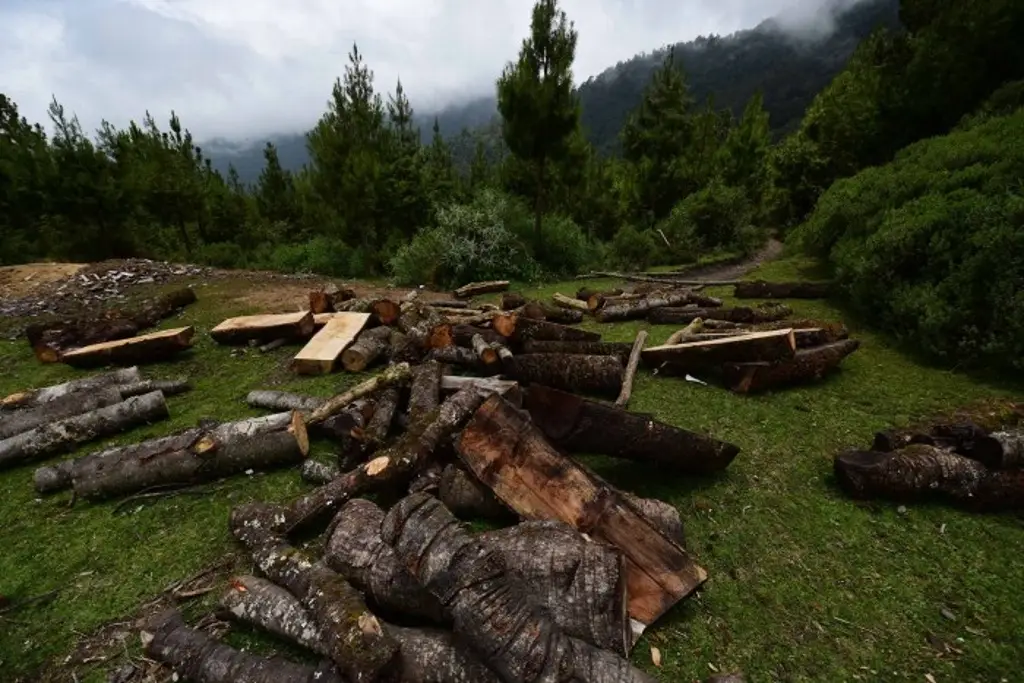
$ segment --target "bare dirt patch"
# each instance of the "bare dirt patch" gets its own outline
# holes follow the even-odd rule
[[[0,267],[0,299],[15,298],[26,296],[42,285],[62,280],[79,272],[87,264],[67,263],[32,263],[20,265]]]

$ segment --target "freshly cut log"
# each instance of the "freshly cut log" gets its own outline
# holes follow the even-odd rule
[[[129,429],[139,425],[167,418],[169,413],[162,392],[151,392],[82,414],[48,423],[0,441],[0,469],[6,468],[72,450],[80,444],[106,437]]]
[[[498,351],[485,341],[482,336],[478,334],[473,336],[472,343],[473,350],[480,362],[485,366],[494,366],[499,360]]]
[[[984,436],[980,436],[974,441],[971,456],[993,469],[1011,469],[1024,468],[1024,432],[1018,429],[996,431]]]
[[[517,292],[508,292],[502,295],[501,300],[500,308],[505,311],[509,311],[517,309],[523,306],[527,303],[527,299],[521,294]]]
[[[692,341],[698,341],[695,337],[703,331],[704,323],[701,318],[695,318],[685,327],[672,334],[666,341],[664,345],[669,346]],[[705,341],[705,339],[698,339],[701,341]]]
[[[728,467],[740,450],[736,445],[660,422],[647,415],[636,413],[549,387],[535,385],[529,388],[524,403],[536,427],[554,444],[572,453],[597,454],[649,463],[684,473],[700,475],[721,471]]]
[[[211,330],[210,335],[219,344],[243,344],[253,340],[262,343],[280,338],[295,339],[307,339],[313,334],[315,324],[313,314],[307,310],[293,313],[267,314],[233,317],[223,321]]]
[[[653,295],[643,298],[604,306],[594,315],[599,322],[609,322],[643,318],[651,311],[661,308],[682,306],[690,304],[697,304],[709,307],[722,305],[721,300],[688,291],[682,291]]]
[[[750,324],[772,322],[781,320],[792,314],[792,310],[787,306],[779,304],[773,306],[722,308],[681,308],[665,307],[651,310],[646,319],[653,324],[687,324],[696,318],[703,318],[707,327],[714,327],[707,322],[713,320],[718,320],[735,323]]]
[[[335,439],[344,442],[349,440],[353,429],[362,427],[369,418],[372,406],[364,401],[355,401],[348,408],[318,424],[310,425],[310,431],[317,435]],[[253,390],[246,396],[246,403],[252,407],[278,411],[298,411],[306,413],[314,411],[325,403],[326,399],[287,392],[267,390]]]
[[[644,329],[637,333],[637,334],[626,365],[625,372],[622,383],[622,387],[618,397],[615,402],[616,407],[625,408],[628,404],[631,397],[633,383],[640,362],[641,356],[648,334]]]
[[[54,400],[29,409],[0,413],[0,441],[46,424],[86,413],[119,403],[123,400],[121,393],[116,387],[107,387],[95,390],[64,395]]]
[[[734,287],[734,297],[741,298],[776,299],[782,298],[799,299],[819,299],[828,297],[832,287],[832,282],[808,282],[804,281],[784,282],[769,282],[762,280],[738,283]]]
[[[326,654],[351,681],[395,680],[399,664],[397,643],[385,633],[379,619],[366,607],[360,592],[327,566],[291,545],[282,537],[273,533],[262,523],[268,506],[256,502],[236,506],[231,512],[229,525],[234,537],[243,544],[252,556],[255,564],[267,578],[289,590],[306,607],[322,634]]]
[[[1024,470],[991,470],[979,461],[924,444],[913,444],[892,453],[882,453],[871,451],[843,451],[834,459],[834,470],[841,487],[850,495],[859,498],[882,498],[897,501],[912,501],[937,496],[967,508],[988,511],[1024,509]]]
[[[467,467],[507,505],[526,519],[556,519],[572,525],[582,532],[619,548],[625,554],[630,616],[642,625],[649,625],[706,580],[707,574],[688,553],[625,501],[619,492],[574,461],[563,456],[554,449],[530,420],[499,396],[489,398],[464,428],[456,444],[458,454]]]
[[[673,506],[658,499],[642,498],[627,492],[622,492],[624,499],[633,506],[656,527],[662,531],[665,535],[681,547],[685,547],[685,537],[682,520],[678,509]]]
[[[496,377],[479,377],[446,375],[442,377],[441,386],[442,391],[451,392],[457,391],[468,385],[472,386],[485,395],[496,393],[503,396],[517,407],[522,405],[522,392],[518,383],[513,380],[500,379]]]
[[[488,489],[462,468],[454,464],[449,464],[444,469],[440,478],[437,496],[453,514],[461,519],[474,519],[479,518],[502,521],[515,520],[515,515]]]
[[[552,354],[528,354],[514,357],[504,370],[508,377],[525,384],[540,384],[560,389],[615,395],[619,393],[622,387],[624,370],[621,360],[615,356],[602,356],[575,354]]]
[[[600,341],[601,336],[599,333],[582,330],[542,320],[537,320],[511,314],[501,314],[494,317],[492,321],[493,329],[498,333],[516,343],[545,340],[552,341]]]
[[[34,407],[56,399],[69,394],[91,391],[113,386],[118,386],[138,382],[142,380],[138,367],[128,367],[100,373],[37,389],[17,392],[0,399],[0,410],[10,410]]]
[[[341,357],[343,367],[350,372],[360,372],[364,370],[388,352],[391,330],[386,327],[377,327],[362,331],[350,346],[343,350]]]
[[[521,345],[520,354],[554,353],[616,356],[625,364],[629,358],[633,345],[629,343],[611,342],[545,341],[527,341]]]
[[[147,619],[141,631],[146,656],[171,667],[180,678],[195,683],[337,683],[344,683],[332,665],[316,667],[292,662],[279,657],[265,657],[240,651],[220,642],[203,632],[187,627],[180,612],[176,610],[167,610]]]
[[[723,379],[733,392],[748,393],[777,388],[819,379],[827,373],[835,368],[849,355],[859,349],[860,341],[853,339],[847,339],[823,346],[798,350],[791,359],[776,363],[727,363],[722,366]]]
[[[248,420],[221,425],[197,434],[189,433],[179,441],[163,442],[162,448],[156,449],[140,444],[141,448],[107,452],[104,457],[92,460],[72,472],[73,485],[76,495],[91,500],[105,499],[135,493],[157,485],[190,485],[219,479],[252,469],[264,471],[300,463],[308,453],[309,445],[304,423],[298,413],[294,413],[289,428],[273,431],[264,431]]]
[[[87,480],[94,472],[108,467],[109,463],[131,458],[145,459],[158,456],[162,453],[186,448],[198,441],[204,434],[204,428],[194,428],[181,431],[168,436],[94,452],[78,458],[63,461],[53,466],[45,466],[37,469],[34,475],[34,483],[38,493],[51,493],[73,487],[73,479]],[[254,434],[282,430],[288,427],[292,418],[290,413],[285,412],[226,424],[227,429]],[[215,430],[224,429],[223,424],[208,428]]]
[[[429,593],[439,599],[452,616],[454,632],[506,682],[522,683],[542,680],[560,683],[575,681],[615,681],[623,683],[653,683],[653,679],[635,668],[620,656],[569,636],[555,622],[549,611],[531,597],[531,587],[515,578],[507,568],[502,554],[469,534],[436,498],[420,493],[407,496],[389,511],[381,526],[383,540],[393,548],[399,559]]]
[[[144,380],[118,385],[118,390],[123,398],[140,395],[154,391],[161,391],[165,396],[171,396],[187,392],[191,390],[191,386],[187,379],[183,378],[177,379],[168,379],[164,380],[154,379]]]
[[[293,359],[292,368],[297,374],[327,374],[333,372],[336,364],[343,351],[351,345],[368,322],[371,314],[363,313],[338,313],[318,332],[312,337],[306,345]]]
[[[428,360],[413,371],[413,377],[410,389],[409,404],[409,415],[410,421],[416,421],[424,418],[437,409],[440,403],[440,392],[443,369],[441,364],[436,361]]]
[[[466,325],[453,325],[451,329],[452,340],[455,345],[472,348],[472,340],[474,336],[479,335],[489,344],[498,343],[507,343],[507,339],[492,329]]]
[[[585,313],[589,310],[585,302],[564,295],[560,293],[556,293],[552,295],[552,299],[555,303],[557,305],[564,308],[578,310]]]
[[[306,420],[308,424],[315,424],[341,412],[350,404],[361,398],[371,395],[388,387],[407,383],[412,377],[411,367],[405,363],[399,363],[388,367],[381,373],[327,400],[312,412]]]
[[[453,291],[453,296],[457,299],[465,299],[484,294],[500,292],[508,290],[510,283],[506,280],[490,281],[475,282],[467,284]]]
[[[371,311],[381,325],[394,325],[398,320],[401,314],[401,307],[399,303],[386,299],[378,299],[371,304]]]
[[[87,367],[107,364],[120,365],[163,361],[191,347],[194,329],[190,326],[149,333],[127,339],[105,342],[68,351],[61,356],[61,361],[74,367]]]
[[[649,347],[642,352],[644,362],[649,365],[656,366],[667,363],[680,370],[696,370],[724,363],[774,362],[792,359],[796,351],[795,333],[790,329],[762,332],[703,342],[695,342],[666,346]]]
[[[160,321],[173,315],[186,306],[196,301],[195,291],[186,287],[168,292],[144,303],[135,311],[111,311],[97,317],[81,318],[29,325],[26,331],[26,336],[38,359],[43,362],[57,362],[67,350],[134,336],[143,330],[156,326]]]

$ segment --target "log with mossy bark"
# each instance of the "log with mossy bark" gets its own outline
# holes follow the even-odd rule
[[[632,344],[623,342],[604,342],[558,341],[531,341],[524,342],[520,347],[520,354],[556,353],[564,354],[599,355],[615,356],[619,358],[625,366],[632,349]]]
[[[472,348],[472,341],[473,337],[479,335],[489,344],[498,343],[504,344],[508,342],[507,338],[499,334],[493,329],[467,325],[455,325],[451,327],[451,338],[453,343],[458,346]]]
[[[148,333],[129,338],[95,344],[71,350],[62,354],[61,361],[73,367],[84,368],[105,365],[131,365],[166,361],[191,347],[195,328],[188,326]]]
[[[103,438],[145,424],[167,418],[169,414],[163,394],[159,392],[151,392],[85,413],[42,425],[28,431],[0,440],[0,470],[74,450],[78,445]]]
[[[708,575],[686,551],[640,513],[618,491],[581,465],[557,452],[531,419],[496,395],[487,400],[463,429],[455,447],[462,462],[507,505],[525,519],[556,519],[575,526],[581,532],[619,548],[626,558],[630,616],[642,625],[649,625],[704,582]]]
[[[660,467],[688,474],[708,474],[726,469],[739,453],[739,447],[712,437],[669,425],[644,414],[637,413],[545,386],[531,386],[526,393],[524,407],[530,414],[534,423],[552,443],[572,453],[590,453],[655,464]]]
[[[210,335],[218,344],[233,345],[244,344],[252,341],[263,343],[281,338],[292,340],[305,340],[313,335],[315,324],[313,315],[309,310],[292,313],[252,315],[235,317],[224,320],[210,331]]]
[[[727,337],[710,341],[693,342],[647,348],[642,353],[643,360],[648,366],[659,367],[664,364],[669,364],[678,370],[691,371],[728,363],[778,362],[792,359],[796,352],[795,336],[792,329],[786,329]]]
[[[389,511],[381,526],[383,540],[393,548],[400,561],[429,593],[439,600],[451,616],[455,633],[507,683],[524,683],[537,680],[539,671],[551,672],[545,679],[555,683],[575,681],[618,681],[622,683],[653,683],[653,679],[616,654],[570,636],[558,626],[550,612],[531,595],[532,587],[512,576],[500,552],[468,533],[437,499],[421,493],[404,498]]]
[[[461,300],[484,294],[502,292],[508,290],[510,283],[506,280],[499,280],[497,281],[488,281],[474,282],[464,285],[453,291],[453,296],[457,299]]]
[[[495,316],[492,320],[492,326],[495,331],[507,338],[514,344],[519,344],[529,341],[600,341],[601,337],[599,333],[579,329],[543,320],[537,320],[514,314],[504,313]]]
[[[622,387],[624,369],[622,361],[617,356],[606,356],[575,354],[546,354],[529,354],[516,356],[503,368],[505,375],[524,384],[538,384],[560,389],[615,396],[619,393]]]
[[[611,305],[605,305],[594,315],[599,322],[611,322],[643,318],[653,311],[661,308],[676,307],[694,304],[706,307],[723,305],[721,300],[688,291],[680,291],[652,295],[638,299],[625,301]]]
[[[437,409],[440,403],[440,392],[443,369],[442,365],[436,361],[428,360],[415,369],[411,384],[408,405],[409,421],[417,421],[424,418]]]
[[[142,377],[138,367],[127,367],[100,373],[74,379],[58,384],[35,389],[17,392],[0,399],[0,409],[7,411],[35,407],[69,394],[100,389],[107,387],[124,385],[141,381]]]
[[[726,363],[720,367],[724,382],[733,391],[739,393],[749,393],[785,387],[818,380],[838,367],[844,359],[859,348],[860,342],[854,339],[848,339],[821,346],[796,350],[792,358],[776,362]]]
[[[187,379],[183,378],[175,379],[150,379],[127,383],[116,386],[123,398],[139,395],[156,391],[161,391],[165,396],[172,396],[191,391],[191,385]]]
[[[734,298],[779,299],[820,299],[828,297],[833,287],[832,282],[815,282],[803,281],[781,282],[769,282],[762,280],[737,283],[734,287]]]
[[[685,325],[697,318],[703,318],[707,327],[715,327],[707,321],[716,320],[740,324],[751,324],[772,322],[781,320],[791,315],[792,311],[789,307],[781,304],[771,306],[747,307],[719,308],[698,307],[690,308],[684,307],[680,308],[670,307],[657,308],[647,313],[647,320],[653,324],[670,324]]]

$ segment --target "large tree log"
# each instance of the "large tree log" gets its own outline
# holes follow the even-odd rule
[[[722,306],[722,301],[714,298],[688,291],[681,291],[654,295],[639,299],[621,302],[614,305],[605,305],[594,315],[599,322],[609,322],[643,318],[651,311],[661,308],[697,304],[707,307]]]
[[[515,343],[521,343],[532,340],[565,341],[578,341],[593,342],[600,341],[601,336],[599,333],[582,330],[546,321],[536,320],[513,314],[501,314],[493,317],[492,324],[495,331],[508,338]]]
[[[52,422],[58,421],[119,403],[124,399],[117,387],[107,387],[95,390],[68,394],[34,408],[0,413],[0,441]]]
[[[443,369],[441,364],[436,361],[429,360],[415,369],[410,391],[409,404],[409,421],[416,421],[422,419],[434,411],[440,405],[440,392]]]
[[[153,332],[125,339],[105,342],[75,349],[64,353],[61,357],[61,361],[74,367],[93,367],[106,364],[117,365],[132,365],[137,363],[158,362],[166,360],[191,347],[194,329],[190,326]]]
[[[262,343],[281,338],[294,339],[307,339],[314,333],[314,316],[309,310],[295,313],[254,315],[234,317],[223,321],[210,331],[211,337],[220,344],[243,344],[253,340]]]
[[[456,366],[476,370],[482,370],[484,369],[478,356],[471,348],[467,348],[460,346],[450,346],[446,347],[432,349],[428,354],[428,358],[443,364]]]
[[[882,453],[871,451],[843,451],[834,459],[834,470],[841,487],[852,496],[859,498],[882,498],[898,501],[914,501],[937,496],[971,509],[993,511],[1024,508],[1024,470],[991,470],[978,461],[925,444],[913,444],[892,453]]]
[[[630,412],[623,409],[544,386],[533,386],[528,389],[524,404],[535,425],[557,446],[573,453],[597,454],[650,463],[684,473],[702,475],[724,470],[739,453],[739,446],[660,422],[647,415]]]
[[[440,478],[437,496],[453,514],[461,519],[469,519],[480,518],[501,521],[515,519],[515,514],[497,498],[490,490],[462,468],[454,464],[449,464],[444,469]]]
[[[112,311],[96,317],[82,318],[30,325],[26,330],[26,336],[38,359],[43,362],[57,362],[66,351],[76,348],[133,337],[141,331],[153,327],[162,320],[173,315],[182,308],[196,301],[195,291],[187,287],[168,292],[142,304],[137,310],[130,312]]]
[[[545,341],[528,341],[521,345],[520,354],[554,353],[563,354],[599,355],[617,356],[625,366],[630,355],[633,345],[629,343],[615,342]]]
[[[487,400],[462,431],[456,445],[460,457],[469,469],[507,505],[526,519],[558,519],[574,526],[582,532],[619,548],[626,557],[630,616],[642,625],[649,625],[706,580],[707,574],[688,554],[628,503],[619,492],[578,463],[559,454],[529,419],[497,395]]]
[[[453,296],[457,299],[466,299],[483,294],[501,292],[506,291],[509,287],[510,283],[506,280],[501,280],[497,281],[491,281],[475,282],[467,284],[453,291]]]
[[[517,309],[523,306],[527,303],[527,299],[520,293],[516,292],[507,292],[501,296],[500,308],[505,311],[509,311]]]
[[[642,352],[643,359],[646,364],[656,367],[667,363],[680,370],[697,370],[725,363],[774,362],[792,359],[796,351],[795,333],[790,329],[761,332],[704,342],[695,342],[666,346],[649,347]]]
[[[292,370],[299,374],[327,374],[333,372],[340,356],[354,341],[369,320],[371,314],[363,313],[338,313],[326,325],[315,334],[293,359]]]
[[[775,363],[726,363],[722,368],[724,380],[731,390],[740,393],[748,393],[777,388],[819,379],[827,373],[835,368],[849,355],[859,348],[859,340],[847,339],[823,346],[798,350],[791,359]]]
[[[354,342],[341,353],[342,366],[349,372],[360,372],[369,367],[372,363],[386,354],[388,350],[391,330],[386,327],[378,327],[362,331]]]
[[[530,384],[540,384],[566,390],[616,395],[621,391],[624,369],[621,360],[615,356],[601,356],[574,354],[528,354],[514,357],[505,369],[505,374],[521,383]]]
[[[0,400],[0,409],[11,410],[35,407],[69,394],[97,390],[107,387],[123,385],[138,382],[142,380],[138,367],[127,367],[71,380],[66,382],[37,389],[18,392],[7,396]]]
[[[0,441],[0,469],[6,468],[73,450],[77,445],[109,436],[143,424],[167,418],[169,413],[162,392],[154,392],[129,399],[79,415],[48,423]]]
[[[615,402],[615,406],[625,408],[628,404],[631,396],[634,380],[641,358],[641,353],[644,348],[648,334],[646,330],[641,330],[636,337],[627,362],[623,378],[621,390],[618,397]]]
[[[157,446],[142,444],[133,449],[122,449],[88,461],[71,472],[76,496],[96,500],[131,494],[156,486],[190,485],[215,480],[250,470],[268,470],[300,463],[308,453],[309,446],[304,424],[298,413],[294,413],[289,428],[271,431],[258,422],[244,420],[185,435],[179,440],[164,441]]]
[[[331,665],[314,667],[289,661],[279,657],[264,657],[240,651],[217,641],[205,633],[186,626],[179,611],[169,610],[148,618],[141,633],[146,655],[168,665],[182,678],[193,683],[319,683],[345,683]]]
[[[366,606],[360,593],[337,573],[287,542],[283,537],[273,533],[264,522],[269,506],[257,503],[249,503],[233,508],[229,524],[233,534],[249,551],[256,565],[267,578],[286,588],[302,602],[321,631],[327,655],[351,681],[371,683],[380,680],[394,680],[399,665],[397,643],[385,633],[379,620]]]
[[[384,541],[393,547],[399,559],[427,590],[443,604],[452,616],[455,634],[464,639],[482,660],[486,661],[504,683],[592,681],[618,681],[624,683],[653,683],[653,679],[633,667],[622,657],[569,636],[558,626],[548,611],[532,599],[529,586],[510,574],[500,553],[469,534],[438,500],[425,494],[412,494],[390,509],[381,527]]]
[[[372,312],[379,324],[388,326],[396,324],[401,314],[401,308],[400,304],[388,299],[378,299],[373,302],[370,307]]]
[[[772,322],[784,319],[792,314],[792,310],[787,306],[779,304],[769,306],[724,308],[677,308],[667,307],[652,309],[647,316],[647,320],[653,324],[671,324],[684,325],[699,317],[703,319],[706,325],[708,320],[717,320],[734,323],[749,324]]]
[[[828,297],[833,284],[829,282],[808,282],[804,281],[784,282],[769,282],[762,280],[738,283],[734,287],[734,298],[743,298],[774,299],[784,298],[797,299],[819,299]]]
[[[508,339],[492,329],[468,325],[455,325],[450,327],[451,333],[451,342],[458,346],[472,348],[472,340],[474,336],[482,336],[485,341],[490,344],[497,343],[507,343]],[[451,344],[443,344],[446,346]]]

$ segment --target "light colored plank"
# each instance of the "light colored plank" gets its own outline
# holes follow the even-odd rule
[[[277,338],[308,338],[314,331],[314,318],[312,313],[308,311],[276,314],[264,314],[234,317],[224,320],[210,331],[210,335],[220,343],[243,343],[251,339],[267,341]]]
[[[343,351],[352,343],[368,321],[371,313],[335,313],[294,358],[292,366],[293,370],[300,374],[326,374],[332,372]]]
[[[137,360],[144,362],[151,360],[161,360],[190,346],[194,333],[194,327],[188,326],[144,334],[129,338],[99,343],[72,350],[62,354],[61,361],[73,365],[82,365],[93,361],[98,362],[103,361],[116,362]]]

